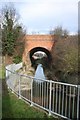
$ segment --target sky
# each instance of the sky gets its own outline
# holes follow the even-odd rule
[[[13,2],[15,7],[20,15],[20,22],[24,25],[26,30],[27,30],[28,33],[41,33],[45,34],[49,32],[51,30],[56,28],[54,27],[61,26],[62,26],[63,29],[67,29],[71,34],[77,33],[78,29],[78,0],[4,0],[4,3],[3,0],[0,0],[0,8],[5,4],[9,2]]]

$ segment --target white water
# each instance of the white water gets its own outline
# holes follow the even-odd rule
[[[37,67],[35,74],[35,76],[33,76],[37,79],[34,79],[35,81],[40,83],[43,82],[44,82],[45,78],[46,80],[43,69],[42,64],[39,64]],[[39,80],[42,79],[44,80]]]

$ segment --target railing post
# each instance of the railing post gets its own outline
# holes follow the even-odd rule
[[[80,119],[79,116],[80,112],[79,114],[80,111],[79,110],[80,108],[79,107],[79,103],[80,99],[79,101],[80,93],[80,85],[78,85],[78,92],[77,105],[77,120],[79,120]]]
[[[20,82],[21,76],[19,76],[19,99],[21,99],[21,93],[20,86]]]
[[[6,82],[9,90],[9,83],[8,85],[9,77],[9,72],[6,68]]]
[[[51,114],[51,97],[52,85],[51,81],[50,80],[50,91],[49,102],[49,117]]]
[[[6,72],[6,82],[9,90],[8,80],[9,78],[9,75],[8,77],[9,71],[6,69],[5,68]]]
[[[33,106],[33,80],[32,78],[31,85],[31,105],[29,106]]]

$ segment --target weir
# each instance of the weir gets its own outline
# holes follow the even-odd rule
[[[44,82],[46,78],[44,74],[44,70],[43,69],[42,64],[39,64],[37,67],[35,74],[35,76],[33,77],[35,77],[34,81],[39,83]],[[43,79],[43,81],[40,80]]]
[[[40,92],[39,88],[42,88],[44,85],[46,79],[43,68],[42,64],[38,64],[37,67],[34,78],[33,83],[33,94],[36,100],[37,99],[38,99],[39,95],[42,93],[42,89]],[[41,94],[41,96],[42,96],[42,95]],[[37,97],[38,98],[36,98],[36,97]]]

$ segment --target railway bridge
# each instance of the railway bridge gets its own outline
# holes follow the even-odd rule
[[[23,55],[23,62],[26,63],[30,61],[31,63],[33,60],[33,58],[32,57],[34,53],[40,51],[44,52],[47,56],[50,61],[51,59],[51,50],[54,45],[54,35],[26,35],[25,38],[25,47]]]

